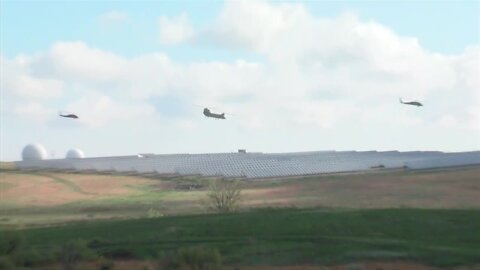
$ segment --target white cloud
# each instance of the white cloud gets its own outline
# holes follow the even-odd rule
[[[111,11],[106,12],[99,16],[100,20],[104,23],[108,23],[109,24],[123,22],[127,20],[128,20],[129,15],[125,12],[115,10],[111,10]]]
[[[439,120],[438,121],[438,125],[445,128],[455,128],[458,126],[458,122],[456,118],[454,116],[447,114],[442,116],[441,116]]]
[[[163,16],[159,18],[160,36],[160,43],[168,45],[172,45],[187,41],[188,40],[193,37],[194,32],[186,14],[184,13],[177,17],[171,18]]]
[[[60,81],[52,79],[39,79],[26,75],[21,75],[17,77],[9,77],[5,82],[5,88],[10,90],[20,97],[30,99],[48,99],[58,97],[62,94],[63,83]]]
[[[279,39],[282,35],[295,30],[299,30],[297,26],[303,25],[310,17],[303,5],[297,4],[288,4],[282,3],[274,6],[268,3],[261,1],[227,1],[220,15],[216,24],[210,31],[218,41],[226,45],[230,45],[234,47],[243,47],[264,52],[271,48]]]
[[[143,117],[152,117],[155,109],[149,104],[152,97],[176,96],[186,103],[197,104],[236,114],[228,118],[237,119],[242,128],[266,130],[275,133],[279,127],[287,129],[293,125],[300,132],[305,129],[334,130],[340,126],[344,127],[361,125],[378,131],[383,128],[408,128],[429,125],[439,129],[464,128],[478,132],[480,89],[479,77],[480,47],[470,47],[461,55],[443,55],[423,49],[415,38],[401,36],[377,22],[365,22],[350,12],[331,18],[315,18],[302,4],[272,3],[257,1],[234,1],[226,3],[218,19],[206,32],[217,46],[246,49],[261,56],[259,62],[237,61],[202,61],[178,62],[163,53],[154,53],[128,58],[89,46],[82,42],[57,42],[46,53],[17,58],[21,71],[15,80],[19,83],[24,75],[48,85],[49,81],[61,82],[70,91],[63,93],[75,101],[65,108],[81,115],[81,122],[91,127],[100,127],[116,121],[137,121]],[[186,15],[182,14],[177,18],[160,18],[161,41],[167,44],[175,44],[189,40],[195,35]],[[187,130],[199,128],[188,112],[174,127]],[[407,99],[419,99],[426,105],[422,109],[397,104],[400,97]]]
[[[193,131],[199,128],[199,124],[197,122],[190,120],[182,119],[177,122],[178,127],[184,130],[189,131]]]
[[[145,117],[149,117],[153,114],[154,110],[151,106],[140,103],[133,103],[119,102],[101,93],[92,92],[75,101],[67,106],[67,110],[70,111],[75,112],[79,117],[78,121],[92,128],[97,128],[113,122],[122,121],[127,122],[131,120],[137,121]]]
[[[16,105],[13,110],[13,113],[17,116],[27,121],[33,122],[37,124],[43,124],[45,123],[54,116],[56,116],[56,112],[53,109],[46,107],[39,103],[33,102],[29,102],[25,103],[21,103]]]
[[[322,128],[333,128],[338,123],[348,121],[348,117],[350,117],[359,111],[351,104],[347,102],[331,101],[318,101],[314,102],[304,100],[300,102],[292,102],[288,103],[291,111],[291,119],[296,122],[304,125],[315,126]]]
[[[328,103],[335,99],[352,103],[350,107],[361,106],[364,115],[379,115],[387,121],[412,125],[438,118],[441,108],[428,109],[437,104],[446,109],[455,111],[455,118],[472,117],[464,104],[478,104],[479,80],[480,49],[476,47],[467,48],[462,56],[450,56],[427,51],[420,46],[416,38],[400,36],[388,28],[374,21],[364,22],[352,13],[344,13],[334,18],[315,18],[300,4],[270,3],[263,1],[233,1],[227,3],[221,13],[218,20],[209,30],[213,41],[222,46],[247,49],[265,56],[267,60],[264,73],[259,88],[262,93],[256,93],[256,97],[265,96],[277,101],[277,105],[298,100],[306,103],[293,111],[306,123],[315,124],[325,127],[331,127],[340,121],[326,120],[320,121],[317,115],[343,115],[358,116],[357,111],[340,107],[314,106],[317,99]],[[394,106],[399,97],[421,100],[426,104],[422,115],[406,113],[396,115],[397,119],[390,119],[386,112],[394,113],[389,117],[395,117],[395,112],[385,108],[380,104],[390,104]],[[434,122],[445,127],[445,119]],[[375,118],[364,116],[363,120]],[[331,120],[335,117],[324,117]]]
[[[41,77],[51,77],[80,82],[111,82],[120,78],[125,68],[126,63],[125,59],[112,53],[91,47],[82,42],[56,42],[47,53],[27,57],[24,61],[28,63],[33,75]]]
[[[468,113],[470,117],[468,119],[468,127],[479,132],[480,132],[480,106],[475,106],[477,107],[471,107],[468,109]],[[479,136],[479,140],[480,142],[480,138]]]
[[[37,99],[44,100],[56,98],[62,95],[63,87],[63,83],[61,80],[53,79],[44,79],[35,77],[29,74],[28,69],[24,65],[21,58],[11,61],[7,60],[2,57],[0,59],[0,67],[2,70],[2,74],[0,82],[0,86],[2,93],[15,96],[22,99]]]

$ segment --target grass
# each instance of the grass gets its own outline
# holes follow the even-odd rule
[[[15,163],[13,162],[8,162],[0,161],[0,170],[15,170],[16,168]]]
[[[81,220],[123,219],[147,217],[151,208],[163,215],[172,215],[208,212],[205,204],[207,180],[203,179],[156,179],[133,177],[42,172],[2,171],[0,178],[0,190],[5,193],[15,191],[17,195],[7,199],[0,200],[0,228],[43,226]],[[480,167],[442,171],[391,171],[362,174],[331,175],[243,182],[244,192],[241,208],[290,207],[367,208],[375,209],[382,208],[405,208],[452,209],[480,209],[480,201],[478,197]],[[118,195],[108,195],[110,188],[96,189],[91,186],[91,182],[105,185],[112,188],[123,188],[125,192]],[[44,194],[38,193],[48,185],[61,188],[55,193]],[[58,202],[52,205],[43,205],[38,203],[37,199],[41,201],[50,198]],[[34,185],[28,192],[21,189],[21,181]],[[185,189],[190,185],[200,186],[191,190]],[[64,200],[71,196],[77,196],[77,200]],[[40,182],[36,179],[39,174],[43,176]],[[110,183],[118,183],[112,187]]]
[[[311,208],[313,209],[262,209],[233,214],[220,214],[177,216],[134,220],[82,222],[61,226],[20,230],[31,247],[46,250],[54,250],[63,243],[73,239],[81,239],[87,241],[98,254],[111,254],[119,250],[129,250],[136,258],[144,259],[153,257],[159,252],[173,250],[183,247],[200,246],[219,249],[225,263],[232,265],[257,265],[262,264],[277,265],[349,263],[364,260],[387,260],[398,259],[414,261],[431,265],[447,267],[458,265],[468,265],[480,262],[480,210],[440,210],[398,209],[366,210],[335,210]]]
[[[16,190],[18,195],[28,199],[35,195],[40,198],[39,190],[49,184],[62,187],[59,191],[47,196],[58,196],[58,204],[39,206],[33,201],[29,204],[15,204],[17,196],[0,202],[0,236],[19,232],[26,238],[29,248],[52,254],[65,242],[78,239],[86,241],[98,255],[129,254],[141,260],[148,260],[160,252],[167,252],[187,247],[198,246],[218,249],[227,265],[284,265],[308,264],[323,265],[353,263],[366,260],[383,261],[405,260],[445,267],[480,263],[480,203],[478,192],[479,167],[458,170],[410,172],[390,172],[363,174],[318,176],[292,179],[252,181],[244,182],[242,212],[233,214],[208,214],[204,203],[207,183],[201,179],[152,179],[129,177],[42,173],[42,181],[34,182],[39,172],[27,172],[5,171],[0,180],[0,191]],[[16,181],[25,181],[36,186],[27,194]],[[119,195],[104,194],[111,188],[126,188],[126,192]],[[79,200],[61,201],[64,196],[82,195]],[[101,192],[90,183],[107,184]],[[186,189],[191,185],[199,186],[192,190]],[[300,207],[278,209],[289,205]],[[149,216],[164,216],[159,218],[145,218]],[[119,185],[110,186],[113,180]]]
[[[9,188],[16,186],[10,183],[6,183],[0,182],[0,192],[8,189]]]

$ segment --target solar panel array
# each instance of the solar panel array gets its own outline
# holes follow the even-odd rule
[[[393,169],[397,168],[426,169],[459,166],[475,165],[480,164],[480,151],[469,152],[449,153],[430,151],[415,151],[409,152],[387,151],[383,152],[371,151],[316,151],[312,152],[282,153],[224,153],[202,154],[175,154],[161,155],[108,157],[73,159],[56,159],[33,161],[24,161],[16,162],[17,168],[27,170],[45,169],[63,171],[86,172],[100,172],[145,175],[176,176],[196,175],[209,177],[213,176],[239,178],[263,178],[296,176],[361,171],[366,171],[380,168]]]

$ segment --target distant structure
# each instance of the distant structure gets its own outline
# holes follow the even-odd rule
[[[77,158],[34,160],[25,160],[15,163],[15,167],[21,170],[51,170],[71,172],[91,172],[149,176],[158,177],[189,177],[194,176],[255,179],[280,177],[303,176],[325,174],[360,172],[386,170],[418,170],[466,166],[480,166],[480,151],[447,153],[435,151],[411,151],[407,152],[391,151],[311,151],[307,152],[275,153],[266,153],[252,152],[240,153],[167,154],[159,155],[145,153],[136,155],[87,158]],[[35,148],[35,152],[41,159],[43,151]]]
[[[149,158],[155,156],[155,154],[151,153],[141,153],[137,154],[137,157],[140,158]]]
[[[43,160],[47,158],[47,152],[45,148],[45,147],[40,144],[28,144],[23,148],[22,153],[22,160],[27,161]]]
[[[82,150],[74,148],[72,149],[70,149],[66,154],[66,159],[79,159],[84,158],[84,154]]]

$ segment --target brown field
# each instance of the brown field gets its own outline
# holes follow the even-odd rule
[[[250,205],[268,204],[290,206],[313,206],[359,208],[391,208],[404,207],[427,208],[480,208],[480,167],[451,170],[411,172],[413,171],[340,175],[274,181],[270,180],[249,185],[245,192],[245,204]]]
[[[4,203],[26,206],[55,206],[73,202],[121,196],[140,194],[142,192],[131,187],[151,183],[148,179],[138,177],[94,175],[69,174],[55,173],[34,173],[36,174],[4,172],[0,176],[0,182],[4,187],[0,189],[2,201],[1,200],[0,205]]]
[[[15,168],[15,163],[13,162],[6,162],[0,161],[0,170],[14,170]]]
[[[0,226],[43,225],[76,220],[113,218],[117,219],[145,217],[149,215],[167,215],[208,212],[205,202],[208,182],[201,179],[159,179],[131,176],[83,174],[44,172],[24,172],[8,170],[1,170],[0,178]],[[446,170],[418,171],[388,171],[358,174],[332,175],[299,178],[256,180],[243,181],[241,208],[260,207],[318,207],[341,208],[395,208],[404,207],[427,208],[480,208],[480,166]],[[197,185],[192,189],[184,188],[193,182]]]

